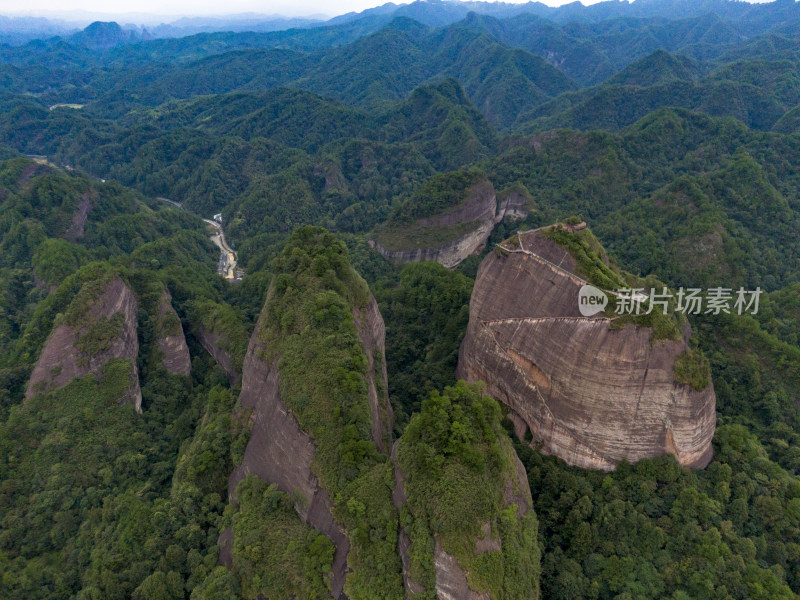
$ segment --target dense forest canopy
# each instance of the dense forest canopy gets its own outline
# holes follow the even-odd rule
[[[421,1],[313,22],[201,24],[143,32],[101,22],[78,32],[0,22],[0,597],[23,599],[225,599],[330,597],[338,547],[307,520],[302,496],[251,474],[230,488],[229,476],[242,462],[256,417],[239,399],[254,360],[279,358],[280,394],[317,451],[311,468],[351,546],[345,594],[351,599],[402,598],[409,571],[422,587],[416,597],[434,597],[433,557],[451,553],[468,573],[468,583],[496,598],[795,598],[800,588],[800,5],[786,0],[762,4],[716,0],[645,0],[563,5]],[[588,222],[593,235],[590,271],[628,274],[643,285],[763,290],[757,314],[689,314],[692,352],[714,383],[717,422],[713,460],[705,470],[684,469],[670,454],[620,466],[610,473],[575,468],[516,435],[502,400],[455,380],[478,265],[497,243],[568,218]],[[464,220],[447,226],[472,231],[484,213],[472,212],[468,193],[479,184],[493,196],[486,242],[452,270],[434,262],[395,263],[376,252],[373,236],[435,216]],[[34,373],[60,382],[61,366],[35,370],[58,329],[74,333],[78,375],[60,386],[29,387]],[[204,220],[217,214],[244,276],[233,284],[218,275],[219,251]],[[532,510],[515,514],[498,490],[512,479],[517,455],[527,475]],[[133,318],[96,316],[103,292],[114,281],[134,298]],[[391,407],[390,446],[370,437],[370,384]],[[361,315],[374,301],[385,324],[385,352],[364,346]],[[189,359],[180,373],[165,359],[181,339]],[[133,374],[140,385],[141,413],[123,402]],[[109,357],[123,332],[131,332],[137,350]],[[501,547],[478,553],[473,545],[502,538]],[[517,221],[502,216],[512,198]],[[407,498],[396,497],[402,471]],[[259,338],[269,350],[252,351]]]

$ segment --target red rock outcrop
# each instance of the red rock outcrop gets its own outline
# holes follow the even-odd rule
[[[504,219],[517,220],[526,216],[528,199],[516,191],[505,193],[499,203],[492,183],[484,179],[470,189],[464,202],[459,206],[430,217],[419,219],[406,229],[413,232],[451,228],[461,225],[472,225],[469,231],[443,243],[417,245],[413,247],[410,239],[409,246],[397,249],[384,247],[378,239],[370,239],[369,244],[388,260],[402,264],[412,262],[435,261],[448,268],[454,268],[469,256],[482,251],[495,225]]]
[[[72,326],[62,323],[51,333],[32,372],[25,396],[32,397],[38,393],[52,391],[64,386],[77,377],[82,377],[91,373],[100,376],[104,365],[111,359],[129,360],[132,366],[131,383],[125,395],[120,398],[120,403],[131,402],[139,413],[142,399],[139,385],[137,364],[138,348],[137,325],[137,300],[128,285],[119,278],[115,278],[102,291],[87,310],[79,326]],[[118,333],[106,341],[102,350],[88,354],[81,349],[81,340],[90,328],[101,321],[114,319],[119,314],[121,322]]]
[[[612,328],[612,321],[602,313],[587,318],[578,311],[578,291],[585,282],[575,274],[575,263],[562,247],[532,231],[520,236],[524,252],[490,253],[480,266],[472,296],[468,329],[460,350],[457,376],[470,382],[481,380],[487,383],[487,393],[511,407],[544,450],[580,467],[609,470],[622,460],[633,462],[671,452],[682,466],[703,467],[713,458],[711,442],[716,425],[714,389],[710,384],[700,392],[675,380],[674,368],[676,357],[687,349],[686,340],[651,340],[652,330],[629,323],[622,328]]]
[[[239,383],[241,376],[235,367],[233,358],[226,348],[230,346],[230,341],[224,334],[211,331],[202,325],[198,325],[199,340],[202,346],[214,359],[222,368],[226,373],[230,385],[234,386]]]
[[[229,499],[233,499],[235,488],[245,476],[252,473],[267,482],[276,484],[281,491],[303,498],[295,503],[295,508],[303,521],[309,524],[329,538],[336,548],[332,568],[332,593],[334,598],[339,598],[344,587],[350,543],[345,531],[337,524],[332,515],[332,504],[328,491],[321,487],[311,468],[316,449],[313,439],[302,430],[297,420],[281,398],[277,357],[270,361],[265,356],[267,348],[260,336],[267,312],[263,309],[252,335],[244,361],[241,392],[239,397],[242,409],[251,410],[252,432],[241,463],[234,469],[229,480]],[[223,558],[229,555],[230,532],[224,532],[219,541]],[[272,287],[267,298],[268,303]]]
[[[180,320],[172,305],[170,293],[166,289],[160,298],[158,313],[159,319],[162,329],[159,333],[158,348],[163,354],[162,363],[167,371],[174,374],[189,375],[191,370],[191,358]]]

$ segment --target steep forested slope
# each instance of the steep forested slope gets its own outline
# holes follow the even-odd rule
[[[204,299],[225,303],[227,291],[214,276],[215,254],[195,217],[157,204],[149,206],[141,196],[116,184],[102,184],[20,159],[2,163],[3,242],[8,248],[3,268],[2,424],[0,431],[3,459],[3,596],[63,598],[80,592],[111,598],[154,597],[154,589],[182,587],[183,574],[203,565],[203,555],[216,543],[204,542],[210,515],[221,512],[220,496],[203,481],[210,453],[188,478],[179,470],[172,483],[180,446],[222,409],[227,424],[234,397],[219,385],[226,379],[186,330],[193,357],[191,378],[170,368],[161,339],[182,336],[194,304]],[[34,386],[24,399],[26,382],[45,345],[57,338],[59,323],[78,328],[78,367],[84,356],[91,371],[51,390]],[[108,300],[112,304],[122,288],[131,301],[123,323],[117,323],[117,314],[92,320],[96,300],[112,282],[118,288]],[[94,364],[123,334],[122,327],[133,332],[133,353]],[[132,371],[141,390],[141,415],[128,404],[118,403],[128,396]],[[226,439],[214,449],[224,466],[235,430],[226,425],[217,431]],[[147,578],[168,548],[174,571]],[[204,513],[178,508],[191,497],[199,502],[206,497]],[[165,288],[180,316],[164,312]],[[154,518],[164,509],[176,515],[169,523]],[[58,365],[43,374],[57,380],[62,371]],[[237,322],[247,323],[244,313],[237,311]],[[181,494],[170,495],[172,485],[180,486]]]

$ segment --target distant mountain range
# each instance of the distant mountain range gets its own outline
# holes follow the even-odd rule
[[[729,0],[636,0],[630,3],[616,0],[609,0],[586,6],[577,1],[556,8],[539,2],[516,4],[499,2],[444,0],[417,0],[408,4],[389,3],[359,12],[352,12],[328,19],[324,16],[296,17],[250,13],[216,16],[184,16],[177,18],[164,17],[164,22],[156,24],[156,18],[143,15],[120,15],[125,36],[116,36],[119,44],[147,39],[174,38],[202,33],[225,32],[274,32],[308,28],[331,27],[360,22],[373,32],[398,17],[407,17],[431,27],[444,26],[464,19],[471,13],[503,19],[523,15],[531,15],[557,23],[595,23],[611,19],[681,19],[713,14],[738,25],[739,33],[750,36],[779,17],[791,21],[797,18],[798,12],[794,0],[779,0],[775,2],[754,4]],[[56,36],[69,37],[77,33],[89,20],[76,15],[56,18],[0,16],[0,43],[16,45],[35,39],[44,39]],[[80,43],[88,37],[78,35],[73,38]],[[100,32],[103,40],[109,40],[107,32]]]

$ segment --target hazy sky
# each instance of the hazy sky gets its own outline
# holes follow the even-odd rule
[[[75,11],[84,11],[95,14],[118,14],[133,13],[139,15],[146,13],[161,15],[218,15],[251,12],[265,14],[283,14],[288,16],[322,14],[333,16],[352,11],[359,11],[381,4],[389,0],[188,0],[115,0],[111,3],[107,0],[0,0],[0,14],[12,15],[17,14],[52,15],[59,12],[61,16],[68,16]],[[547,4],[555,6],[572,0],[542,0]],[[396,4],[407,3],[400,0],[394,0]],[[528,1],[526,0],[505,0],[509,2]],[[592,3],[592,0],[583,0],[584,4]]]

